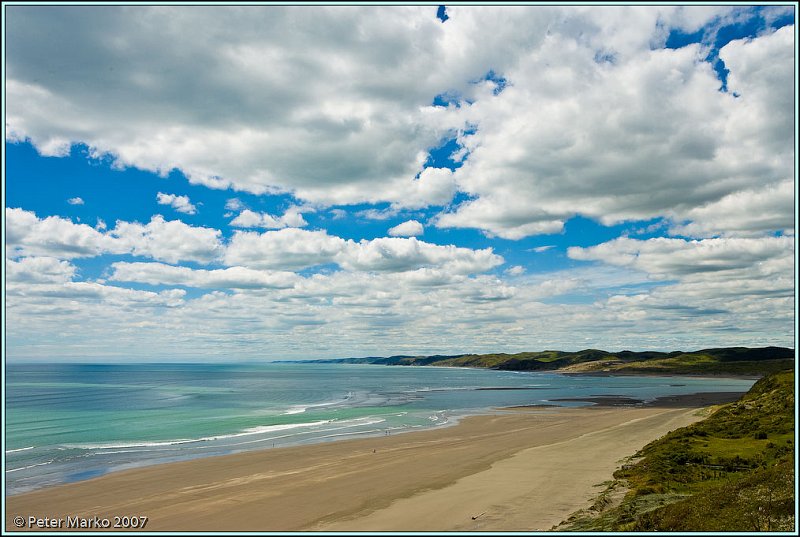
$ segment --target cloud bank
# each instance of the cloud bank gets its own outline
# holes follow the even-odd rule
[[[47,356],[69,349],[82,356],[106,356],[120,351],[166,356],[236,356],[268,358],[596,347],[685,348],[702,341],[735,345],[790,344],[794,341],[795,47],[793,23],[776,29],[770,23],[793,13],[780,6],[450,6],[446,22],[436,17],[437,6],[318,6],[7,6],[6,106],[7,143],[31,143],[41,156],[69,158],[77,143],[86,148],[91,165],[141,170],[192,185],[191,198],[172,183],[147,194],[154,210],[123,218],[93,212],[98,204],[86,189],[59,192],[58,209],[43,212],[34,201],[5,208],[9,347],[22,355]],[[723,42],[724,29],[750,24],[750,36]],[[675,36],[701,36],[685,46],[675,46]]]

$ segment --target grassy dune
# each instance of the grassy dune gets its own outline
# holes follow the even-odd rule
[[[558,530],[591,531],[790,531],[795,529],[794,512],[794,371],[785,371],[762,378],[737,402],[722,406],[705,420],[670,433],[644,447],[635,457],[635,461],[614,473],[615,479],[590,510],[577,513]],[[613,506],[614,493],[621,490],[628,491],[619,505]]]

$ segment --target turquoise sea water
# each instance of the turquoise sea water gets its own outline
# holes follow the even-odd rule
[[[555,398],[621,395],[647,400],[666,395],[718,391],[747,391],[754,380],[671,377],[597,377],[449,368],[380,366],[376,365],[262,364],[21,365],[8,363],[6,371],[6,421],[5,472],[7,493],[14,494],[61,483],[83,480],[110,472],[139,466],[235,452],[372,435],[384,435],[455,423],[460,416],[486,412],[495,407],[549,403]],[[577,406],[580,402],[562,402],[554,404]]]

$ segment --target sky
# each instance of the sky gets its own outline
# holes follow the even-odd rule
[[[103,361],[236,361],[580,349],[687,350],[724,346],[795,346],[795,17],[794,6],[318,6],[26,6],[5,4],[5,341],[8,360]]]

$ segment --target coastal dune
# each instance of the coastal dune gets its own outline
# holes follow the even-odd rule
[[[679,407],[534,408],[499,411],[492,415],[467,417],[455,426],[418,432],[235,454],[141,468],[6,498],[7,531],[20,530],[11,523],[16,516],[65,520],[67,516],[109,518],[128,516],[147,516],[146,531],[440,531],[547,530],[587,504],[626,456],[667,432],[701,419],[697,408]]]

